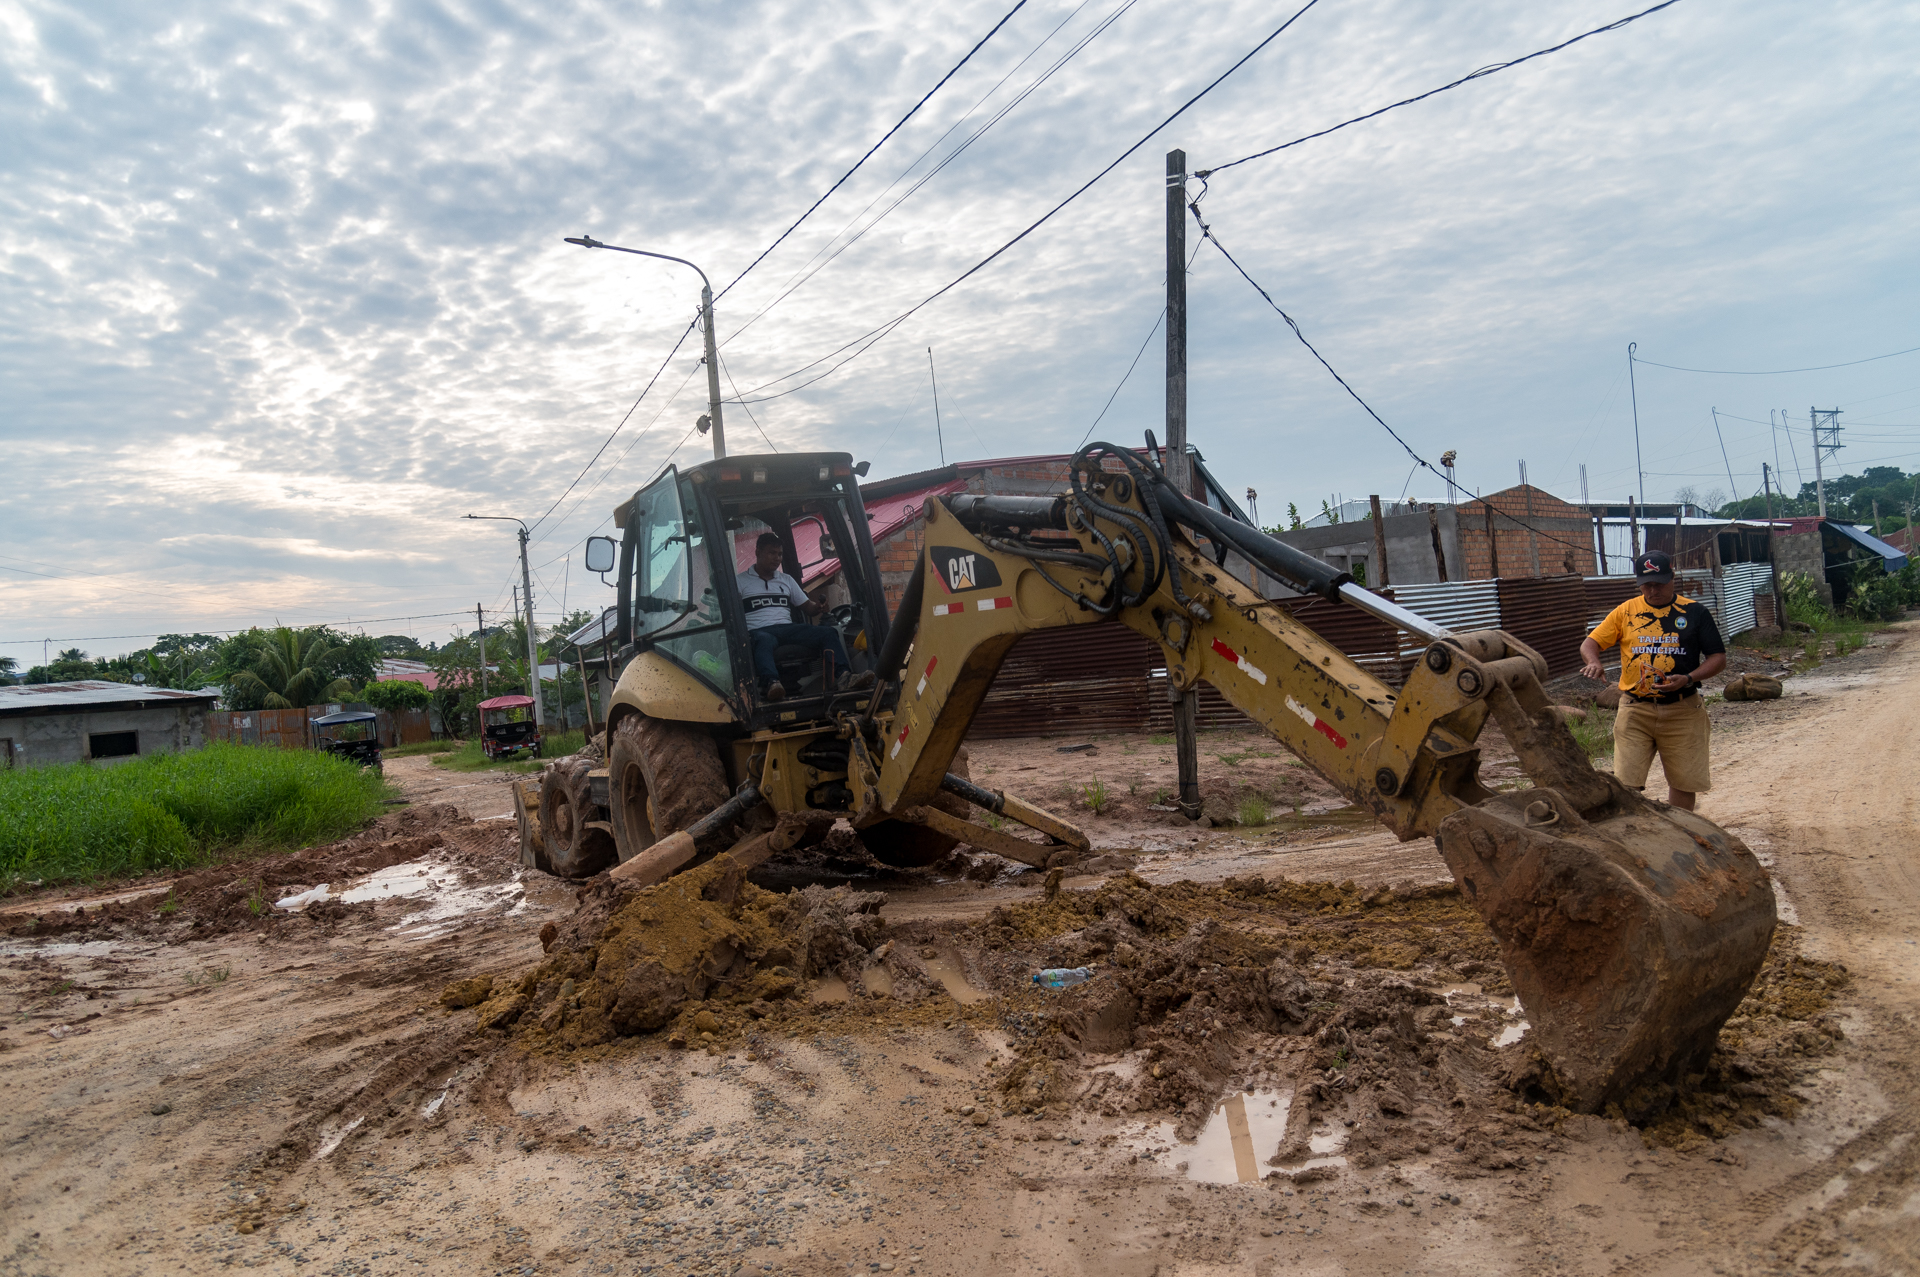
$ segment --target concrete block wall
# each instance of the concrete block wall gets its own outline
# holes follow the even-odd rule
[[[1780,534],[1772,538],[1775,559],[1783,579],[1788,572],[1797,572],[1812,578],[1823,601],[1830,606],[1833,602],[1832,589],[1825,576],[1826,570],[1821,530],[1816,526],[1804,532]]]
[[[20,715],[0,719],[0,740],[11,740],[14,766],[41,766],[90,760],[89,738],[97,734],[136,731],[138,754],[131,757],[198,749],[206,743],[206,709],[203,702],[184,702],[136,709],[83,710],[65,713]],[[129,758],[99,759],[101,765],[115,765]],[[8,752],[1,746],[0,758]]]

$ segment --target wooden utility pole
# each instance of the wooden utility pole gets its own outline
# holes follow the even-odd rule
[[[1776,626],[1784,633],[1785,629],[1784,600],[1781,593],[1780,572],[1778,562],[1775,529],[1773,525],[1774,512],[1771,494],[1770,467],[1763,461],[1763,487],[1765,491],[1768,525],[1767,534],[1769,558],[1773,590]]]
[[[481,605],[476,603],[476,621],[478,629],[479,661],[480,681],[483,700],[488,699],[487,668],[485,644],[485,635],[483,611]]]
[[[1603,576],[1608,575],[1608,569],[1605,545],[1605,527],[1603,515],[1597,514],[1593,516],[1597,551],[1596,557],[1599,575]]]
[[[1373,538],[1376,568],[1372,575],[1378,578],[1367,583],[1370,588],[1379,589],[1389,587],[1390,581],[1387,559],[1387,547],[1381,503],[1378,494],[1369,496],[1373,528]]]
[[[1427,508],[1432,548],[1435,556],[1438,579],[1441,584],[1449,581],[1444,555],[1442,538],[1437,517],[1437,506],[1430,503]]]
[[[1630,555],[1635,561],[1639,558],[1641,551],[1637,504],[1634,497],[1630,495],[1627,502],[1629,509],[1630,531]],[[1638,570],[1637,566],[1630,565],[1630,574],[1637,574]]]
[[[1185,217],[1186,155],[1177,148],[1167,153],[1165,188],[1166,243],[1166,298],[1165,421],[1166,449],[1165,469],[1169,480],[1182,495],[1192,495],[1187,448],[1187,331]],[[1197,757],[1197,689],[1177,689],[1169,680],[1178,772],[1178,803],[1182,816],[1197,822],[1201,813]]]
[[[1497,579],[1500,575],[1496,528],[1493,508],[1489,499],[1482,498],[1486,533],[1489,545],[1489,579]]]

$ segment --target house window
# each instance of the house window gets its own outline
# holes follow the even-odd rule
[[[138,754],[137,732],[131,730],[122,732],[94,733],[89,735],[89,757],[95,759],[130,756]]]

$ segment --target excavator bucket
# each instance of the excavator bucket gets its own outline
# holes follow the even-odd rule
[[[1580,809],[1551,786],[1505,794],[1454,812],[1439,825],[1437,845],[1463,891],[1495,934],[1542,1060],[1542,1085],[1561,1105],[1579,1112],[1614,1111],[1635,1119],[1665,1108],[1673,1086],[1704,1067],[1724,1023],[1747,991],[1764,960],[1777,918],[1767,871],[1738,839],[1692,813],[1648,802],[1607,776],[1612,800]]]

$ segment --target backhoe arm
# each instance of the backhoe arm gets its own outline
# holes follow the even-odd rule
[[[1456,635],[1356,586],[1344,574],[1175,491],[1149,461],[1101,443],[1075,454],[1070,493],[1050,498],[957,495],[926,502],[923,556],[880,663],[881,684],[853,748],[854,823],[922,817],[941,790],[975,802],[997,798],[946,774],[1006,654],[1023,633],[1072,625],[1122,623],[1158,643],[1174,690],[1205,681],[1403,839],[1431,834],[1461,888],[1497,938],[1547,1065],[1542,1083],[1566,1107],[1589,1112],[1620,1103],[1629,1116],[1662,1107],[1678,1079],[1700,1069],[1764,959],[1776,914],[1765,872],[1744,844],[1705,819],[1650,802],[1594,768],[1546,700],[1542,657],[1500,630]],[[1360,608],[1427,643],[1398,694],[1220,566],[1230,551],[1303,590]],[[1477,739],[1489,716],[1497,721],[1534,788],[1495,795],[1479,784]],[[874,712],[897,685],[892,711]]]

